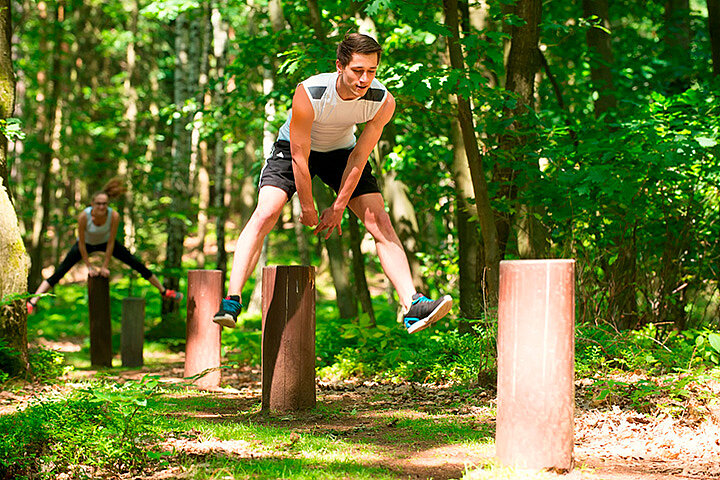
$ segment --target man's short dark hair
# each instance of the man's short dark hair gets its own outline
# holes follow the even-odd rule
[[[357,33],[348,33],[337,47],[337,59],[343,67],[344,66],[348,65],[354,53],[365,54],[371,54],[376,53],[378,62],[379,64],[382,49],[378,42],[368,35]]]

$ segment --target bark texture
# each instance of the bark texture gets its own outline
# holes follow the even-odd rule
[[[20,353],[15,357],[12,365],[7,365],[10,374],[25,375],[29,371],[25,301],[20,299],[13,299],[13,296],[25,294],[27,290],[27,277],[29,262],[21,235],[17,217],[7,187],[8,172],[7,165],[7,138],[0,133],[0,189],[0,260],[0,324],[0,338],[6,345]],[[10,0],[0,0],[0,119],[6,119],[12,115],[15,101],[15,82],[11,56],[11,23]]]
[[[498,232],[494,218],[494,213],[491,207],[484,167],[478,141],[476,136],[470,100],[462,95],[457,93],[457,101],[458,115],[469,166],[482,234],[485,263],[483,275],[484,280],[483,287],[487,293],[488,302],[493,306],[497,306],[497,299],[499,280],[499,264],[501,257],[498,240]],[[465,64],[459,40],[458,0],[444,0],[445,22],[450,31],[451,36],[447,39],[451,64],[454,69],[465,70]]]

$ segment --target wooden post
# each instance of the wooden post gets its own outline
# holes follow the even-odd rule
[[[501,262],[498,317],[498,371],[496,448],[498,460],[504,465],[532,469],[554,468],[560,471],[570,471],[573,466],[574,362],[574,260],[518,260]]]
[[[313,408],[316,402],[315,381],[315,271],[313,266],[272,266],[263,268],[262,323],[262,410],[289,411]]]
[[[129,297],[122,300],[122,310],[121,341],[121,358],[123,367],[139,367],[143,366],[143,353],[144,337],[145,315],[145,298],[138,298]]]
[[[99,276],[88,276],[88,300],[90,332],[90,360],[92,366],[97,366],[112,367],[112,360],[113,354],[112,350],[111,331],[110,297],[109,292],[109,278],[97,275]]]
[[[221,354],[221,331],[222,327],[212,321],[213,316],[218,310],[223,290],[222,272],[218,270],[190,270],[188,276],[187,315],[186,338],[186,350],[184,376],[191,377],[209,369],[214,369],[195,380],[194,384],[203,389],[214,389],[219,387],[221,378],[220,368]]]

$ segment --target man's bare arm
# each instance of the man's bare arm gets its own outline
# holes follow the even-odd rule
[[[312,194],[312,183],[309,168],[309,158],[311,147],[311,130],[314,117],[314,110],[303,85],[298,85],[292,101],[292,114],[290,122],[290,143],[293,173],[295,178],[295,183],[301,207],[301,223],[307,226],[314,226],[319,222]]]

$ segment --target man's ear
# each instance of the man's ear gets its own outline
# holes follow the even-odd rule
[[[343,67],[342,66],[339,60],[336,60],[336,64],[337,72],[339,73],[341,72]]]

